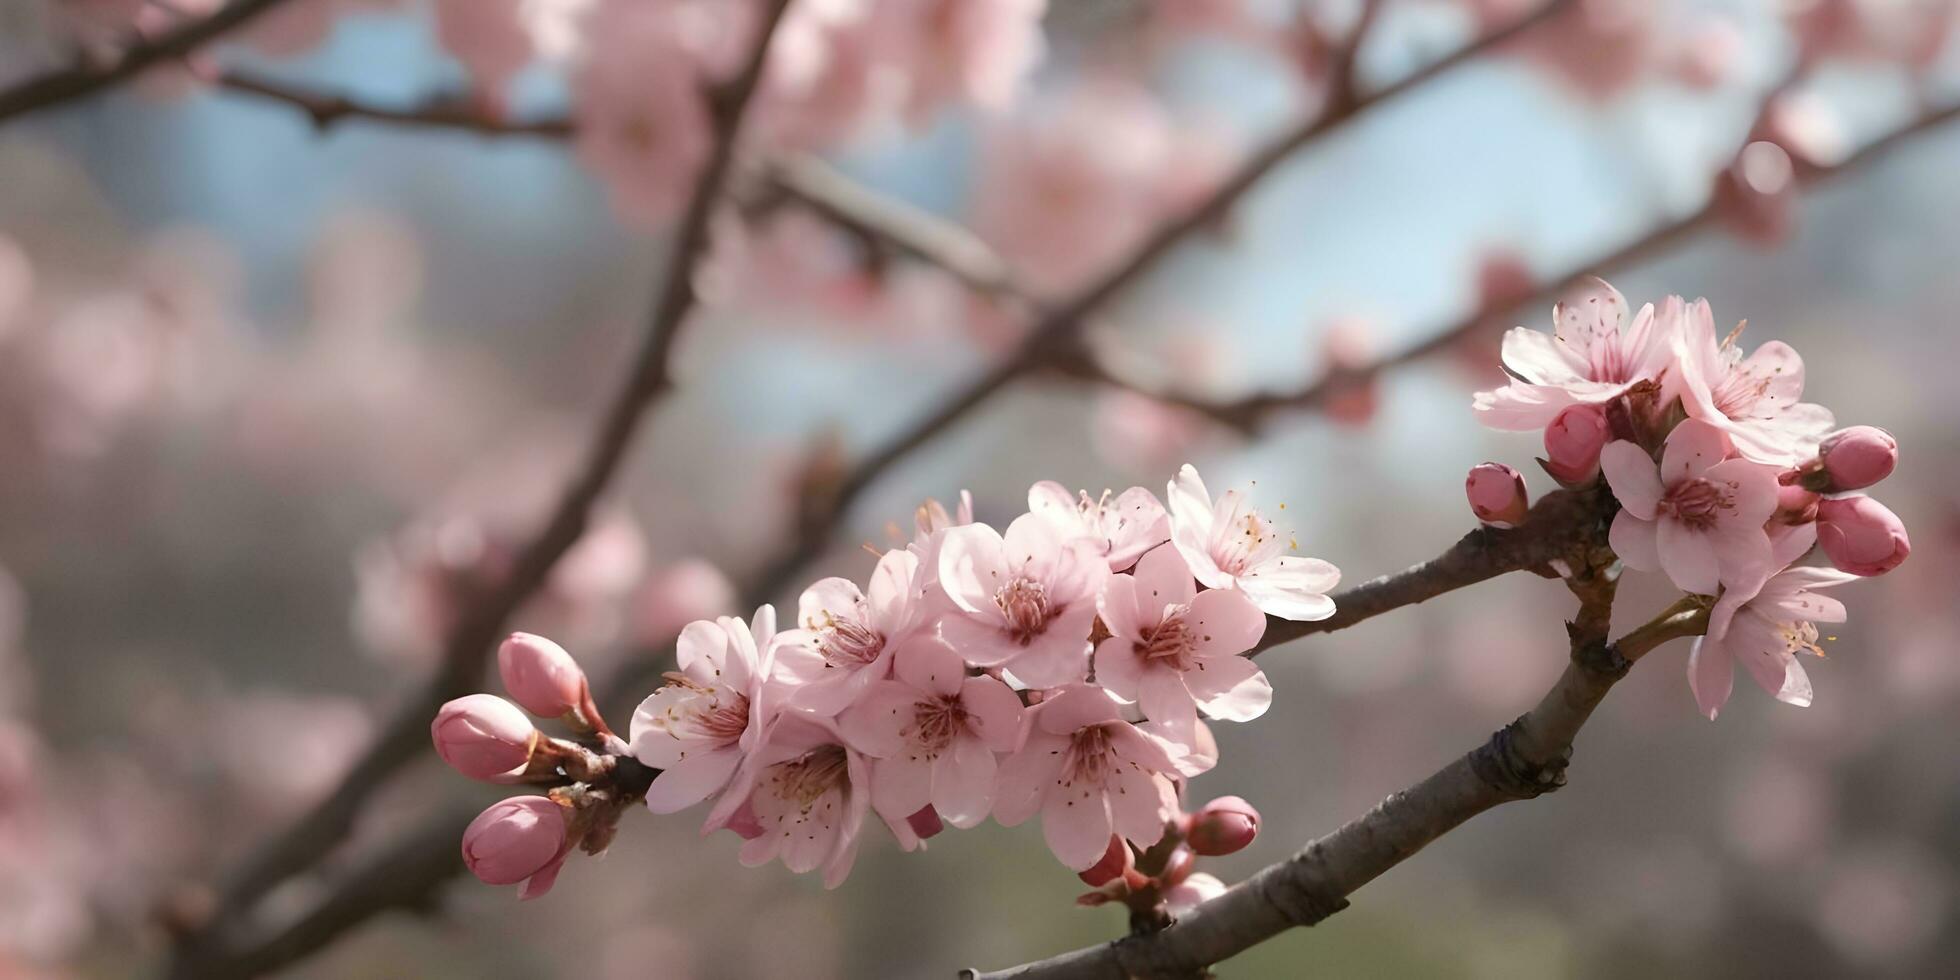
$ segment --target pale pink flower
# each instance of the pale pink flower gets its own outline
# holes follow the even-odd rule
[[[1822,656],[1816,623],[1841,623],[1847,618],[1843,603],[1815,591],[1852,581],[1855,575],[1833,569],[1795,566],[1771,576],[1751,598],[1738,602],[1726,593],[1717,605],[1725,615],[1719,620],[1711,616],[1709,635],[1697,639],[1687,665],[1690,684],[1700,710],[1713,720],[1732,692],[1732,664],[1738,660],[1762,689],[1779,700],[1802,707],[1812,703],[1812,685],[1794,654],[1802,651]]]
[[[1112,498],[1113,491],[1105,489],[1099,497],[1091,498],[1085,490],[1073,497],[1060,483],[1043,481],[1030,488],[1028,501],[1030,512],[1048,521],[1067,540],[1082,539],[1090,541],[1115,572],[1129,567],[1145,552],[1169,540],[1168,514],[1155,496],[1143,487],[1133,487]]]
[[[993,808],[997,753],[1013,751],[1023,715],[1020,700],[1004,682],[989,676],[968,676],[960,654],[936,639],[908,645],[894,658],[896,680],[880,681],[860,701],[837,718],[840,729],[874,759],[871,772],[873,806],[889,821],[904,821],[923,810],[937,811],[938,817],[964,830],[982,822]]]
[[[1177,811],[1169,779],[1177,770],[1168,746],[1121,718],[1118,703],[1103,689],[1080,684],[1068,686],[1028,710],[1021,747],[1001,764],[994,817],[1005,826],[1018,825],[1039,811],[1048,847],[1064,865],[1079,872],[1095,866],[1107,853],[1112,832],[1145,848],[1159,840]]]
[[[633,604],[634,634],[641,644],[651,646],[663,646],[674,639],[688,622],[730,614],[738,602],[734,586],[715,565],[698,557],[673,562],[652,572],[638,588]]]
[[[972,524],[947,530],[938,555],[939,583],[956,608],[941,620],[941,634],[968,662],[981,667],[1003,667],[1028,686],[1046,688],[1079,681],[1086,675],[1088,638],[1096,612],[1096,598],[1108,576],[1108,565],[1090,541],[1066,541],[1045,518],[1026,513],[1009,524],[1005,537],[986,524]]]
[[[776,708],[765,685],[772,668],[770,658],[775,632],[775,611],[767,605],[758,608],[750,624],[732,616],[692,623],[681,632],[675,654],[680,670],[666,675],[668,683],[646,698],[633,714],[628,732],[633,755],[642,763],[662,770],[646,794],[647,806],[656,813],[678,812],[720,792],[731,780],[744,758],[755,751]]]
[[[1175,547],[1158,547],[1142,556],[1131,574],[1112,575],[1099,601],[1098,610],[1111,636],[1098,645],[1094,658],[1096,683],[1119,697],[1134,702],[1175,741],[1193,729],[1200,708],[1210,717],[1233,721],[1250,721],[1262,715],[1270,705],[1273,689],[1262,671],[1245,654],[1263,635],[1267,618],[1244,592],[1234,589],[1197,589],[1187,562]]]
[[[859,700],[872,685],[890,676],[893,655],[919,633],[926,607],[919,583],[919,560],[910,551],[895,548],[880,558],[866,592],[848,579],[833,577],[820,580],[804,591],[799,599],[799,627],[781,632],[774,655],[776,676],[794,688],[787,695],[787,706],[831,717]]]
[[[1335,602],[1325,594],[1339,584],[1339,570],[1325,560],[1281,554],[1291,540],[1257,510],[1248,506],[1245,495],[1235,488],[1224,493],[1214,503],[1196,468],[1186,463],[1167,487],[1173,543],[1201,584],[1213,589],[1235,588],[1244,592],[1263,613],[1302,622],[1326,619],[1334,614]]]
[[[915,122],[923,121],[942,105],[968,103],[989,111],[1008,109],[1046,50],[1041,24],[1048,0],[897,0],[885,3],[875,18],[900,30],[889,49],[901,58],[909,86],[905,113]]]
[[[578,112],[577,153],[585,165],[607,182],[614,204],[627,221],[642,228],[657,227],[677,211],[691,190],[696,173],[711,151],[712,128],[696,63],[662,10],[652,5],[610,3],[595,12],[588,52],[572,81]]]
[[[1663,42],[1668,39],[1661,15],[1663,5],[1644,0],[1580,0],[1557,13],[1546,24],[1521,36],[1512,46],[1539,65],[1578,96],[1602,102],[1621,94],[1643,78],[1664,57]],[[1491,19],[1507,24],[1522,5],[1511,0],[1477,0],[1477,6],[1494,11],[1504,7],[1503,16]]]
[[[1224,882],[1211,874],[1203,872],[1195,872],[1183,881],[1165,890],[1163,896],[1166,911],[1173,917],[1179,917],[1187,914],[1201,904],[1223,894],[1229,888]]]
[[[476,90],[501,109],[503,93],[508,83],[538,55],[537,45],[531,32],[521,15],[525,0],[433,0],[436,42],[470,71]]]
[[[1718,342],[1711,309],[1705,300],[1698,300],[1686,309],[1677,338],[1680,368],[1668,390],[1678,393],[1689,417],[1704,421],[1728,434],[1738,452],[1751,460],[1787,466],[1814,455],[1822,437],[1834,428],[1832,412],[1821,406],[1800,401],[1804,383],[1804,365],[1796,350],[1778,340],[1765,343],[1745,358],[1737,342],[1741,326]]]
[[[1777,472],[1774,467],[1731,456],[1727,436],[1710,424],[1689,418],[1668,435],[1659,469],[1644,449],[1624,439],[1608,444],[1601,452],[1601,467],[1613,492],[1623,506],[1608,535],[1614,551],[1628,567],[1644,571],[1664,570],[1676,586],[1690,593],[1715,595],[1723,584],[1734,586],[1758,581],[1772,562],[1771,544],[1763,526],[1777,508]]]
[[[763,740],[745,761],[703,830],[734,829],[745,838],[739,857],[744,866],[758,866],[780,857],[791,872],[802,873],[821,868],[826,888],[834,888],[846,878],[855,857],[859,835],[871,802],[869,768],[864,753],[841,732],[833,719],[786,713],[775,719]]]
[[[1677,356],[1671,341],[1678,318],[1665,310],[1657,317],[1651,304],[1644,306],[1628,323],[1626,299],[1610,285],[1596,278],[1588,292],[1559,303],[1554,308],[1554,333],[1549,335],[1519,326],[1504,335],[1502,357],[1504,368],[1514,379],[1504,388],[1476,393],[1472,406],[1480,422],[1494,429],[1518,431],[1541,429],[1572,404],[1608,402],[1639,381],[1659,379]]]

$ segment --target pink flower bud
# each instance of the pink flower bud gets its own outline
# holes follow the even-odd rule
[[[945,827],[934,806],[927,805],[909,816],[906,822],[914,834],[921,840],[928,839],[941,833]]]
[[[459,772],[474,779],[493,781],[519,774],[525,769],[539,734],[525,714],[510,702],[489,694],[474,694],[453,700],[442,706],[431,726],[432,739],[440,757]]]
[[[583,671],[564,648],[549,639],[518,631],[505,640],[498,652],[498,665],[502,681],[511,698],[534,715],[550,718],[561,717],[581,706],[586,697],[587,681]]]
[[[1600,405],[1581,404],[1572,406],[1559,413],[1545,430],[1544,441],[1547,454],[1544,469],[1563,485],[1576,486],[1591,482],[1598,475],[1600,451],[1611,436],[1604,409]]]
[[[1872,426],[1856,426],[1839,431],[1826,438],[1820,446],[1819,458],[1828,477],[1831,491],[1845,491],[1862,489],[1880,482],[1892,473],[1898,461],[1898,444],[1888,432]]]
[[[530,880],[522,897],[531,898],[548,890],[569,848],[565,807],[543,796],[526,796],[504,799],[490,806],[474,819],[463,834],[462,855],[472,874],[489,885],[514,884]]]
[[[1130,847],[1121,836],[1112,835],[1109,846],[1105,854],[1097,863],[1078,875],[1085,884],[1099,888],[1122,877],[1133,865],[1133,857]]]
[[[1187,843],[1196,854],[1207,856],[1220,856],[1230,854],[1242,849],[1253,841],[1257,834],[1260,817],[1256,809],[1243,799],[1234,795],[1213,800],[1192,817]]]
[[[1896,514],[1874,499],[1861,494],[1821,500],[1818,505],[1818,544],[1837,568],[1863,577],[1883,574],[1898,566],[1910,554],[1910,544],[1903,524]]]
[[[1168,888],[1177,886],[1187,880],[1195,869],[1196,856],[1191,848],[1182,846],[1174,849],[1163,870],[1156,878],[1161,887]]]
[[[1498,528],[1511,528],[1524,521],[1528,512],[1528,497],[1522,475],[1509,466],[1491,462],[1472,467],[1466,481],[1466,491],[1471,508],[1480,521]]]

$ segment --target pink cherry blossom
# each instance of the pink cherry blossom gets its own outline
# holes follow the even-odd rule
[[[705,831],[742,826],[740,860],[746,866],[758,866],[780,857],[791,872],[802,873],[821,868],[826,888],[834,888],[845,879],[855,858],[859,835],[871,803],[869,768],[864,753],[841,732],[833,719],[800,714],[783,714],[773,722],[761,743],[751,752],[707,823]]]
[[[513,77],[538,55],[537,46],[532,33],[522,18],[523,0],[433,0],[436,41],[469,70],[477,90],[496,106],[501,104],[503,91]]]
[[[1772,561],[1770,542],[1763,526],[1777,507],[1777,472],[1774,467],[1730,456],[1728,438],[1712,425],[1691,418],[1679,424],[1668,437],[1658,471],[1648,453],[1626,439],[1610,443],[1601,452],[1601,467],[1622,508],[1608,535],[1614,551],[1628,567],[1644,571],[1664,570],[1676,586],[1688,592],[1714,596],[1722,584],[1735,585],[1757,581]]]
[[[703,559],[689,558],[673,562],[652,572],[637,589],[633,602],[634,636],[637,642],[649,646],[664,646],[674,640],[687,623],[728,614],[738,606],[735,588],[715,565]]]
[[[1201,584],[1213,589],[1235,588],[1245,593],[1263,613],[1302,622],[1326,619],[1335,612],[1334,601],[1325,594],[1338,585],[1340,570],[1324,560],[1281,554],[1291,538],[1257,510],[1248,506],[1245,495],[1235,488],[1224,493],[1214,503],[1196,468],[1186,463],[1167,487],[1173,543]]]
[[[1541,429],[1572,404],[1607,402],[1621,395],[1636,382],[1660,378],[1677,356],[1671,340],[1679,318],[1670,314],[1674,300],[1658,316],[1650,303],[1627,321],[1627,302],[1617,290],[1602,280],[1593,280],[1590,291],[1557,304],[1554,309],[1554,333],[1549,335],[1518,326],[1505,334],[1502,349],[1503,368],[1514,378],[1506,387],[1476,394],[1472,406],[1480,422],[1494,429],[1518,431]]]
[[[1040,812],[1046,841],[1061,863],[1078,872],[1096,865],[1106,854],[1112,832],[1143,847],[1156,843],[1177,811],[1167,778],[1176,768],[1166,745],[1121,718],[1118,703],[1102,689],[1080,684],[1068,686],[1028,711],[1021,747],[1001,764],[994,816],[1004,825],[1015,826]]]
[[[675,653],[680,670],[667,675],[668,683],[646,698],[634,712],[628,732],[634,757],[646,765],[661,769],[646,796],[647,806],[656,813],[678,812],[720,792],[764,736],[767,721],[776,708],[764,687],[772,669],[771,656],[775,630],[775,611],[766,605],[757,609],[750,625],[733,616],[692,623],[682,631]]]
[[[578,709],[588,697],[588,681],[583,670],[562,646],[546,638],[518,631],[510,635],[500,646],[497,657],[500,677],[511,698],[530,712],[541,717],[554,718]]]
[[[1041,21],[1049,0],[889,0],[874,18],[895,29],[883,49],[900,58],[909,86],[905,113],[915,122],[922,121],[939,106],[964,102],[992,112],[1008,109],[1045,50]]]
[[[595,11],[586,58],[572,80],[578,108],[577,151],[584,164],[608,183],[615,206],[626,220],[642,228],[657,227],[679,209],[710,149],[711,125],[694,58],[675,34],[675,24],[657,5],[607,3]]]
[[[1732,664],[1739,660],[1760,687],[1779,700],[1800,706],[1810,705],[1813,687],[1794,653],[1807,652],[1822,656],[1816,624],[1845,622],[1846,612],[1840,601],[1815,591],[1852,581],[1858,576],[1832,569],[1795,566],[1773,575],[1748,601],[1732,602],[1726,594],[1718,604],[1730,603],[1719,632],[1712,616],[1709,635],[1697,639],[1688,662],[1689,682],[1700,710],[1713,720],[1732,692]]]
[[[480,780],[499,781],[518,775],[525,769],[540,733],[517,706],[492,695],[478,693],[453,700],[443,705],[431,725],[432,739],[440,758],[464,775]]]
[[[1205,872],[1195,872],[1183,881],[1164,890],[1163,897],[1166,911],[1173,917],[1185,916],[1199,905],[1223,894],[1228,888],[1224,882],[1215,876]]]
[[[968,662],[980,667],[1004,667],[1022,682],[1034,687],[1052,687],[1081,680],[1086,675],[1090,628],[1096,614],[1096,598],[1108,576],[1107,564],[1090,541],[1067,541],[1045,518],[1026,513],[1010,524],[1005,537],[986,524],[973,524],[946,530],[938,561],[940,584],[956,608],[941,620],[941,634]]]
[[[1546,453],[1545,470],[1563,485],[1578,486],[1590,483],[1598,476],[1600,451],[1610,438],[1610,430],[1603,407],[1591,404],[1573,405],[1560,412],[1545,429],[1544,438]]]
[[[1014,749],[1023,715],[1020,700],[1004,682],[990,676],[969,676],[959,654],[941,642],[931,640],[906,646],[894,659],[896,679],[876,682],[862,700],[837,718],[840,730],[872,757],[872,802],[887,820],[905,820],[927,808],[954,826],[965,830],[983,821],[993,808],[997,755]]]
[[[1085,489],[1072,499],[1065,487],[1053,481],[1043,481],[1031,487],[1028,500],[1030,512],[1048,521],[1067,539],[1089,540],[1106,559],[1112,572],[1132,566],[1141,554],[1169,540],[1168,514],[1155,496],[1143,487],[1133,487],[1112,498],[1112,491],[1106,489],[1099,497],[1091,498]]]
[[[1273,690],[1262,671],[1244,654],[1264,635],[1266,617],[1243,591],[1232,589],[1198,589],[1184,557],[1173,547],[1157,547],[1140,558],[1133,573],[1112,576],[1098,604],[1100,615],[1112,635],[1099,644],[1094,657],[1096,683],[1122,699],[1133,701],[1176,742],[1194,727],[1198,708],[1211,717],[1234,721],[1250,721],[1262,715],[1270,705]]]
[[[1787,466],[1814,455],[1822,437],[1835,426],[1831,411],[1818,405],[1800,402],[1804,381],[1804,365],[1796,350],[1779,341],[1767,342],[1745,358],[1737,342],[1741,326],[1718,342],[1711,309],[1705,300],[1698,300],[1686,309],[1677,338],[1680,368],[1669,390],[1678,393],[1689,417],[1707,422],[1729,435],[1737,452],[1752,460]]]
[[[890,675],[893,655],[913,637],[922,622],[926,606],[919,585],[919,559],[904,549],[893,549],[880,558],[869,583],[868,594],[846,578],[823,578],[802,593],[799,604],[799,628],[781,632],[774,656],[777,675],[793,687],[786,705],[830,717],[859,700],[870,687]]]

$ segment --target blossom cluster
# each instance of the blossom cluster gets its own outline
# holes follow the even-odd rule
[[[1037,816],[1056,858],[1101,889],[1084,900],[1105,901],[1148,880],[1156,895],[1203,897],[1216,881],[1190,873],[1195,855],[1230,853],[1250,840],[1257,812],[1229,798],[1187,816],[1179,804],[1183,782],[1213,767],[1218,751],[1205,721],[1251,721],[1266,712],[1273,689],[1251,658],[1271,616],[1304,622],[1332,616],[1339,571],[1328,562],[1289,554],[1291,538],[1236,489],[1214,497],[1188,464],[1167,487],[1167,503],[1142,487],[1092,497],[1046,481],[1030,489],[1028,510],[1000,530],[973,520],[970,497],[951,513],[935,502],[919,509],[912,543],[883,553],[866,583],[827,577],[802,592],[795,622],[779,629],[774,609],[687,624],[676,643],[677,670],[635,710],[625,740],[604,730],[581,672],[561,646],[539,637],[517,633],[499,651],[504,685],[520,706],[541,718],[560,718],[655,773],[644,793],[649,809],[666,814],[709,803],[704,833],[727,828],[742,837],[741,861],[754,866],[779,859],[794,872],[821,870],[828,886],[844,880],[873,813],[908,851],[949,825],[969,829],[990,817],[1012,827]],[[527,881],[526,895],[543,893],[574,843],[593,850],[582,809],[561,795],[508,799],[483,814],[464,839],[465,855],[478,876],[494,884]],[[485,693],[450,702],[435,721],[432,735],[444,759],[467,776],[519,783],[579,760],[577,746],[542,736],[518,707]],[[1130,856],[1159,842],[1168,830],[1180,834],[1182,860],[1141,878]]]
[[[1740,327],[1719,338],[1708,301],[1672,297],[1631,314],[1621,293],[1596,280],[1594,289],[1555,308],[1553,334],[1516,327],[1505,336],[1501,355],[1509,384],[1474,396],[1474,412],[1493,429],[1543,432],[1546,473],[1573,489],[1603,483],[1620,506],[1608,536],[1613,551],[1628,569],[1664,573],[1681,591],[1713,601],[1708,628],[1689,658],[1689,680],[1699,708],[1712,719],[1731,694],[1733,666],[1738,660],[1761,688],[1788,704],[1809,705],[1813,688],[1795,653],[1822,654],[1816,624],[1844,621],[1844,606],[1820,590],[1892,570],[1910,554],[1909,538],[1899,517],[1864,491],[1892,473],[1899,453],[1891,434],[1866,425],[1840,429],[1828,408],[1802,401],[1805,366],[1795,349],[1773,340],[1745,354]],[[1528,517],[1523,478],[1510,468],[1489,462],[1472,470],[1467,486],[1472,508],[1487,524],[1512,525]],[[1821,551],[1829,567],[1801,564],[1814,551]]]

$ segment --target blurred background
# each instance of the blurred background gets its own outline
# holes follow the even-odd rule
[[[1720,320],[1796,346],[1808,363],[1807,399],[1898,435],[1905,463],[1881,493],[1913,530],[1918,553],[1894,574],[1843,591],[1852,616],[1813,667],[1817,703],[1799,710],[1742,687],[1717,723],[1696,714],[1680,641],[1643,660],[1584,732],[1566,791],[1478,818],[1356,895],[1351,909],[1224,965],[1226,976],[1565,977],[1930,977],[1960,973],[1960,612],[1960,385],[1960,125],[1927,131],[1877,162],[1795,194],[1772,174],[1724,172],[1750,128],[1772,122],[1790,161],[1822,167],[1960,92],[1951,3],[1592,2],[1363,115],[1294,158],[1095,318],[1096,349],[1137,385],[1220,399],[1301,388],[1329,369],[1402,349],[1483,308],[1489,324],[1319,413],[1274,413],[1253,439],[1135,392],[1049,375],[1024,380],[892,470],[852,506],[834,547],[799,577],[862,576],[923,499],[972,490],[979,519],[1002,524],[1024,510],[1028,484],[1160,488],[1182,461],[1287,505],[1303,553],[1335,561],[1351,584],[1432,557],[1474,524],[1459,490],[1465,469],[1488,458],[1516,465],[1543,494],[1536,437],[1481,430],[1469,394],[1501,383],[1494,338],[1507,325],[1549,326],[1549,304],[1515,302],[1742,181],[1750,204],[1606,274],[1634,303],[1706,295]],[[286,104],[153,71],[118,92],[0,125],[0,976],[128,976],[157,970],[175,912],[330,788],[403,693],[429,672],[461,582],[516,544],[552,502],[636,344],[673,223],[579,142],[344,121],[323,129]],[[727,213],[698,277],[705,302],[680,337],[678,393],[654,411],[598,521],[513,625],[561,639],[595,675],[661,646],[688,619],[734,610],[738,584],[790,543],[796,495],[809,474],[875,449],[1012,346],[1022,321],[917,262],[865,262],[862,243],[789,206]],[[1342,2],[1027,2],[1012,95],[826,122],[821,137],[768,135],[771,150],[818,151],[863,184],[975,229],[1045,298],[1080,287],[1325,96],[1326,45],[1356,14]],[[1004,966],[1118,935],[1121,911],[1071,907],[1080,884],[1048,854],[1034,825],[946,834],[909,856],[876,831],[844,887],[735,863],[736,840],[636,810],[606,857],[574,860],[550,896],[531,903],[462,877],[419,914],[388,913],[294,968],[291,976],[904,977]],[[1262,657],[1279,697],[1259,722],[1217,728],[1223,759],[1193,793],[1248,797],[1267,818],[1255,845],[1207,867],[1235,882],[1473,747],[1533,703],[1562,668],[1570,597],[1553,582],[1514,575]],[[391,106],[467,90],[484,110],[540,119],[580,106],[585,3],[526,3],[535,56],[489,91],[484,66],[442,29],[444,5],[292,1],[319,23],[229,39],[216,62]],[[1528,3],[1389,0],[1358,58],[1364,91],[1433,62]],[[352,859],[473,788],[429,756],[385,792],[326,874],[274,892],[272,911],[305,909]],[[0,86],[71,58],[80,3],[0,3]],[[1658,576],[1630,576],[1619,601],[1622,629],[1670,601]],[[1761,99],[1802,52],[1817,68],[1762,120]]]

